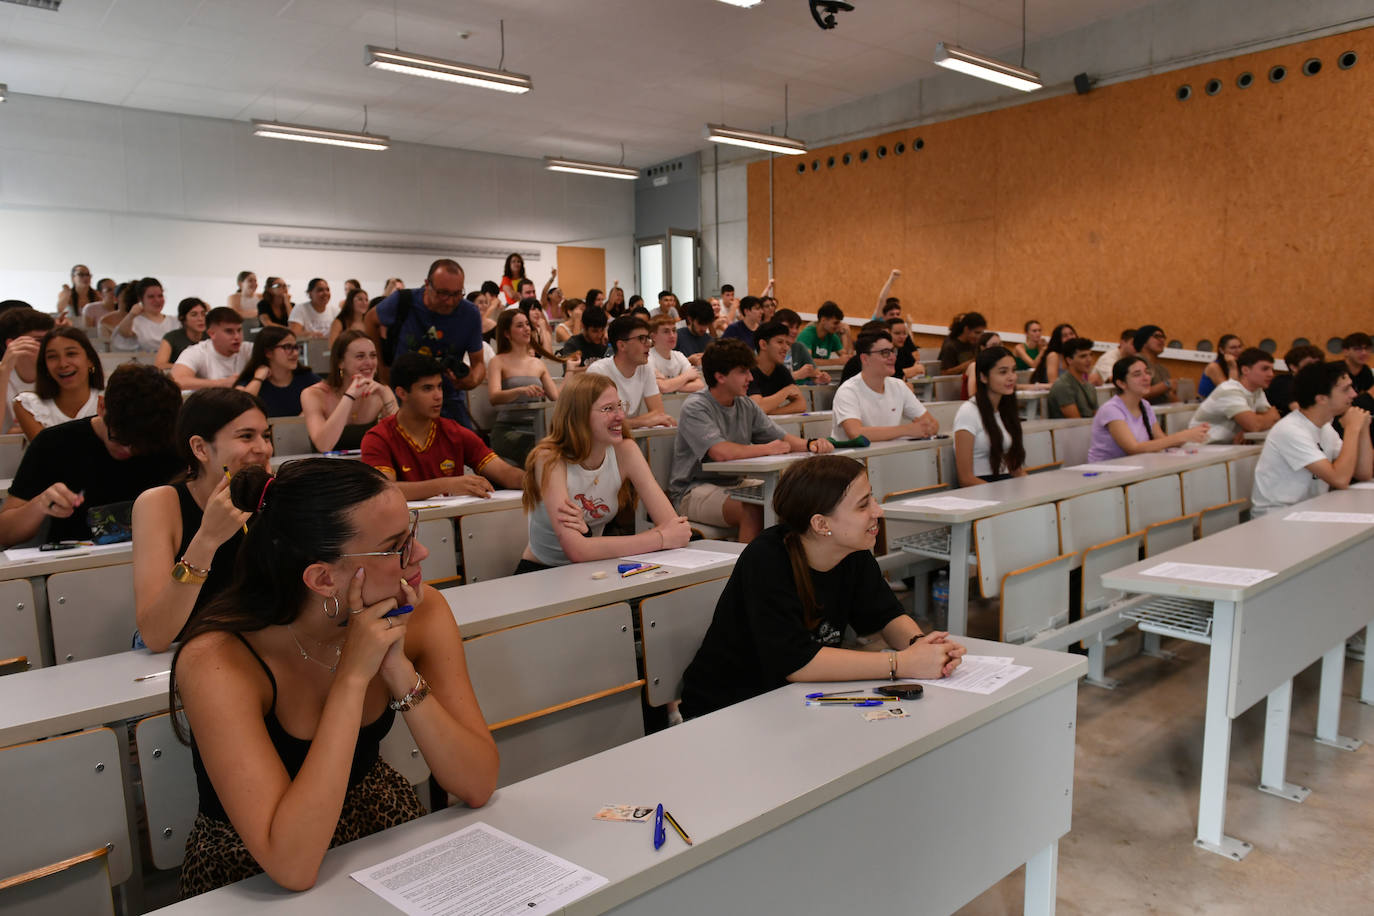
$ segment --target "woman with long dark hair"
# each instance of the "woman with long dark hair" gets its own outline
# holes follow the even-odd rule
[[[257,304],[257,314],[262,327],[288,327],[291,308],[289,300],[289,286],[281,277],[268,277],[264,287],[262,297]]]
[[[300,347],[294,335],[289,329],[280,327],[267,327],[261,329],[254,341],[248,362],[234,383],[236,387],[260,399],[264,406],[268,417],[294,417],[302,414],[301,393],[321,381],[320,377],[307,368],[299,365]]]
[[[239,313],[243,319],[258,318],[257,302],[258,280],[256,274],[250,270],[241,270],[236,277],[236,290],[227,296],[226,305]]]
[[[982,350],[975,362],[978,383],[974,397],[961,405],[954,420],[955,457],[959,486],[966,487],[1026,474],[1024,446],[1016,397],[1015,358],[1009,350],[999,346]]]
[[[955,316],[949,328],[949,332],[942,344],[939,356],[941,373],[951,375],[962,373],[974,359],[977,341],[986,330],[987,323],[986,318],[977,312],[967,312]]]
[[[363,435],[380,419],[395,413],[398,407],[394,393],[385,385],[375,379],[379,362],[375,344],[368,335],[360,331],[347,331],[339,336],[331,349],[330,376],[306,389],[300,395],[302,411],[312,443],[320,451],[360,449]]]
[[[1041,356],[1044,351],[1046,340],[1042,333],[1042,325],[1039,320],[1031,319],[1024,324],[1025,342],[1018,344],[1011,348],[1016,359],[1018,371],[1037,368],[1041,361]]]
[[[976,370],[976,355],[991,347],[1002,347],[1002,341],[999,334],[993,331],[988,331],[980,335],[975,351],[975,360],[969,364],[964,373],[961,385],[961,400],[967,400],[972,396],[978,385]]]
[[[941,632],[923,633],[894,597],[872,553],[882,512],[862,464],[848,457],[828,455],[795,462],[781,477],[773,501],[780,523],[763,531],[740,554],[697,654],[685,672],[681,712],[687,718],[703,715],[793,682],[812,682],[944,677],[958,666],[965,649]],[[843,633],[850,626],[860,635],[881,632],[890,652],[874,652],[841,648]]]
[[[201,341],[206,334],[207,324],[208,304],[196,297],[188,297],[179,302],[177,312],[179,327],[164,334],[156,350],[155,365],[164,370],[169,370],[183,351]]]
[[[77,264],[72,267],[70,273],[71,284],[64,284],[57,299],[56,314],[59,319],[65,314],[69,314],[70,321],[74,324],[79,324],[84,308],[88,305],[99,301],[101,297],[97,289],[92,286],[92,273],[87,265]]]
[[[1197,394],[1200,399],[1205,399],[1219,385],[1229,380],[1238,380],[1240,376],[1237,358],[1245,348],[1241,338],[1233,334],[1223,334],[1218,343],[1216,360],[1206,366],[1197,386]]]
[[[261,467],[246,467],[227,488],[234,508],[253,515],[239,552],[232,585],[191,621],[172,664],[171,703],[181,700],[189,724],[200,809],[188,840],[179,886],[186,897],[264,871],[284,889],[311,888],[327,850],[425,813],[409,782],[381,759],[378,746],[399,711],[440,788],[479,808],[495,789],[499,756],[468,676],[460,634],[445,598],[421,582],[420,563],[428,554],[415,538],[418,519],[394,484],[363,463],[309,459],[288,463],[275,478]]]
[[[24,434],[30,441],[45,428],[78,419],[95,416],[104,386],[103,366],[87,335],[80,329],[68,326],[60,326],[48,331],[40,342],[33,390],[19,392],[13,404],[13,413]]]
[[[1200,443],[1206,440],[1210,426],[1206,422],[1167,436],[1160,426],[1146,396],[1152,383],[1149,363],[1140,356],[1129,356],[1117,361],[1112,369],[1112,381],[1117,394],[1097,409],[1093,419],[1088,461],[1097,462],[1130,455],[1160,451],[1189,443]]]
[[[1031,383],[1045,383],[1052,384],[1067,367],[1067,361],[1064,355],[1064,344],[1071,339],[1078,337],[1072,325],[1063,322],[1054,328],[1046,344],[1038,364],[1035,368],[1030,379]]]
[[[340,307],[331,324],[328,337],[331,347],[340,334],[349,330],[365,330],[364,316],[369,308],[370,298],[366,292],[360,288],[346,294]]]

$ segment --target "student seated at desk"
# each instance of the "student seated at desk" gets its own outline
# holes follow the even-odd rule
[[[607,342],[607,330],[609,319],[604,309],[588,304],[583,309],[581,315],[581,331],[568,338],[558,352],[559,356],[567,358],[569,370],[577,370],[588,367],[593,363],[608,356],[612,352]]]
[[[649,321],[652,341],[652,348],[649,354],[649,364],[654,373],[660,393],[691,392],[701,390],[705,386],[698,369],[691,359],[677,348],[679,333],[676,325],[677,320],[674,316],[658,315]]]
[[[185,348],[176,358],[171,367],[172,378],[183,391],[214,387],[232,387],[248,360],[248,353],[242,349],[243,339],[242,319],[235,310],[223,306],[210,311],[206,318],[207,333],[204,339]]]
[[[523,502],[528,518],[529,542],[514,573],[521,573],[574,563],[685,546],[692,535],[686,518],[677,514],[655,480],[637,443],[623,436],[624,410],[614,383],[603,375],[586,374],[568,380],[552,416],[549,434],[531,451],[523,485]],[[628,536],[601,536],[604,529],[626,503],[631,487],[644,503],[655,528]]]
[[[27,439],[31,441],[44,429],[74,420],[95,416],[104,384],[104,370],[98,354],[83,331],[78,328],[64,326],[48,331],[40,341],[33,390],[19,392],[13,403],[14,416]]]
[[[588,367],[587,371],[611,378],[617,388],[626,413],[626,429],[657,426],[674,426],[677,422],[665,412],[653,369],[649,364],[649,352],[652,347],[648,321],[631,313],[617,318],[611,324],[608,332],[613,355],[597,361]]]
[[[302,890],[313,886],[326,850],[423,815],[425,811],[408,782],[380,758],[379,745],[399,711],[439,786],[473,808],[483,805],[495,789],[499,756],[469,680],[460,633],[444,597],[421,583],[421,563],[428,553],[416,539],[417,517],[394,484],[364,463],[309,459],[287,464],[275,478],[259,467],[245,467],[229,484],[232,504],[252,515],[229,589],[193,618],[172,664],[171,698],[185,705],[200,804],[187,844],[179,885],[184,898],[263,872],[285,889]],[[400,616],[385,616],[402,604],[414,609]]]
[[[1197,395],[1204,400],[1225,381],[1240,380],[1240,371],[1237,360],[1239,356],[1245,349],[1241,338],[1233,334],[1223,334],[1218,342],[1216,359],[1206,366],[1197,386]]]
[[[1276,373],[1266,392],[1266,398],[1278,412],[1280,418],[1298,409],[1295,393],[1295,380],[1297,373],[1308,365],[1324,361],[1324,354],[1322,350],[1312,345],[1299,345],[1291,349],[1284,355],[1285,371]]]
[[[798,452],[826,453],[834,449],[829,439],[805,440],[784,432],[747,395],[756,357],[740,340],[724,340],[711,344],[703,354],[702,367],[709,389],[690,395],[684,402],[671,463],[669,494],[681,515],[716,527],[737,527],[739,542],[748,543],[763,527],[763,506],[736,500],[729,495],[729,487],[737,486],[742,478],[723,478],[702,471],[702,461],[726,461]]]
[[[974,362],[978,383],[974,397],[961,405],[955,416],[954,435],[956,469],[960,488],[1026,475],[1024,448],[1017,402],[1015,358],[1011,351],[999,346],[982,350]],[[995,440],[987,432],[995,424],[999,433]]]
[[[715,340],[712,332],[715,319],[714,311],[710,303],[704,300],[698,299],[687,302],[681,309],[684,326],[678,330],[674,348],[685,356],[693,367],[699,367],[702,354],[707,346]]]
[[[761,300],[754,296],[746,296],[739,300],[739,319],[727,326],[722,335],[722,339],[729,338],[739,339],[751,349],[756,349],[755,331],[763,323],[763,308]]]
[[[1256,466],[1252,496],[1252,514],[1257,517],[1335,489],[1345,489],[1354,481],[1369,480],[1374,474],[1374,455],[1367,430],[1371,415],[1353,404],[1356,394],[1345,362],[1324,362],[1306,366],[1296,375],[1295,392],[1298,408],[1277,422],[1268,433]],[[1339,417],[1344,431],[1338,434],[1332,424]]]
[[[1088,462],[1098,462],[1130,455],[1161,451],[1188,443],[1202,443],[1207,437],[1209,428],[1205,423],[1170,435],[1163,432],[1146,397],[1151,388],[1151,367],[1143,357],[1131,356],[1117,361],[1112,370],[1112,378],[1117,394],[1099,407],[1093,419],[1089,451],[1087,457]]]
[[[1070,324],[1062,323],[1054,327],[1039,360],[1030,377],[1031,383],[1054,383],[1065,370],[1067,364],[1064,354],[1064,346],[1070,340],[1077,339],[1076,331]]]
[[[517,409],[517,405],[534,404],[546,398],[556,400],[559,392],[543,359],[557,360],[533,337],[533,326],[527,314],[514,308],[501,312],[495,327],[496,355],[487,360],[486,384],[491,405],[511,405],[497,412],[491,429],[490,440],[493,450],[515,467],[523,468],[528,453],[534,447],[540,407]],[[536,302],[529,298],[523,302]]]
[[[248,361],[235,383],[236,387],[257,397],[263,404],[269,417],[296,417],[302,414],[301,395],[307,388],[320,382],[320,377],[305,367],[299,365],[300,349],[295,337],[289,329],[280,327],[261,328],[255,339]]]
[[[794,310],[783,308],[775,313],[774,320],[780,321],[787,327],[790,344],[788,358],[784,360],[784,364],[792,374],[794,381],[799,384],[813,384],[828,385],[832,382],[829,374],[817,368],[810,349],[799,341],[801,318]]]
[[[107,506],[116,517],[127,519],[128,506],[145,490],[167,483],[182,467],[173,446],[172,434],[183,399],[175,384],[153,366],[131,363],[119,366],[109,377],[103,399],[94,417],[71,421],[43,430],[25,450],[0,514],[0,545],[10,546],[28,541],[39,533],[46,519],[51,519],[46,540],[89,539],[88,510]]]
[[[791,345],[786,326],[779,321],[769,321],[759,326],[755,332],[756,350],[756,365],[751,371],[752,378],[748,394],[766,414],[773,415],[803,413],[808,407],[807,399],[795,383],[792,375],[784,363]]]
[[[1215,386],[1194,414],[1189,426],[1206,424],[1210,427],[1206,441],[1210,443],[1222,443],[1243,442],[1245,433],[1266,431],[1278,422],[1280,414],[1272,408],[1265,395],[1274,375],[1273,357],[1261,349],[1248,347],[1233,358],[1239,378],[1226,380]]]
[[[1137,332],[1137,328],[1126,328],[1121,333],[1118,346],[1106,350],[1098,359],[1088,379],[1089,383],[1095,387],[1111,383],[1112,369],[1117,361],[1128,356],[1136,355],[1134,344],[1134,339]]]
[[[817,365],[843,365],[843,360],[849,355],[844,350],[844,343],[839,332],[843,325],[845,316],[839,305],[832,301],[826,301],[817,309],[817,322],[802,329],[799,333],[797,341],[807,348]]]
[[[851,439],[863,436],[872,441],[884,441],[904,437],[928,437],[938,432],[938,423],[920,402],[905,381],[892,376],[897,352],[890,333],[883,327],[875,327],[859,333],[854,345],[860,361],[860,373],[839,386],[833,399],[833,438]]]
[[[229,586],[244,526],[251,514],[234,508],[228,489],[230,478],[248,466],[267,467],[273,452],[267,417],[260,402],[248,393],[233,389],[206,389],[192,394],[183,404],[176,423],[176,446],[183,464],[184,478],[173,485],[156,487],[141,494],[133,506],[133,569],[137,632],[134,645],[162,653],[180,638],[189,620]]]
[[[16,422],[12,406],[21,393],[34,390],[41,344],[48,332],[54,329],[55,321],[51,315],[38,311],[26,306],[9,308],[0,319],[0,341],[3,345],[3,354],[0,358],[0,402],[3,406],[3,423],[0,427],[0,433],[10,433]]]
[[[990,348],[1003,346],[1000,336],[997,332],[985,332],[980,336],[975,349],[975,358],[964,371],[961,383],[960,399],[966,401],[972,397],[978,386],[977,365],[977,355]]]
[[[943,374],[957,375],[963,372],[976,356],[975,349],[978,340],[986,330],[987,321],[979,312],[967,312],[955,316],[949,328],[949,332],[942,344],[939,355],[940,369]]]
[[[477,435],[453,420],[441,416],[444,400],[442,366],[435,358],[414,353],[403,353],[397,356],[391,368],[390,383],[400,406],[395,414],[384,418],[364,434],[361,445],[362,461],[398,483],[399,491],[409,500],[420,500],[442,495],[466,495],[490,497],[494,485],[504,489],[518,489],[522,485],[523,471],[501,460]],[[473,468],[474,474],[464,474],[464,466]]]
[[[1072,418],[1091,418],[1097,410],[1097,390],[1088,381],[1095,359],[1090,338],[1074,338],[1064,343],[1062,353],[1066,368],[1050,387],[1047,396],[1049,417],[1053,419]]]
[[[377,348],[371,337],[360,331],[348,331],[339,335],[331,349],[329,377],[301,392],[302,412],[312,444],[320,451],[360,449],[363,436],[378,420],[393,415],[399,407],[385,385],[375,380],[378,364]]]
[[[882,512],[862,464],[846,456],[824,456],[793,464],[781,477],[773,502],[781,523],[762,532],[740,555],[719,600],[703,642],[684,673],[681,711],[685,719],[701,716],[794,682],[852,681],[947,677],[959,664],[965,649],[942,632],[924,634],[896,599],[872,553]],[[851,625],[859,636],[881,632],[891,651],[877,652],[840,648],[844,632]]]

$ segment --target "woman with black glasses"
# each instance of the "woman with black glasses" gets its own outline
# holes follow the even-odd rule
[[[235,382],[236,387],[259,398],[266,409],[268,417],[292,417],[301,415],[302,411],[300,396],[303,391],[320,381],[320,377],[305,367],[299,366],[300,348],[293,333],[289,329],[278,327],[266,327],[261,330],[255,339],[249,360]]]

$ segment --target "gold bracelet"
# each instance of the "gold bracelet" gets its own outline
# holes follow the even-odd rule
[[[897,652],[895,651],[889,650],[890,680],[895,681],[898,679],[897,670]]]
[[[389,702],[389,708],[396,711],[406,712],[412,709],[425,699],[430,693],[430,686],[421,674],[417,673],[417,680],[415,686],[403,697],[399,699],[394,699]]]
[[[187,562],[183,556],[174,565],[171,571],[171,578],[178,583],[199,585],[204,583],[210,573],[210,568],[199,568]]]

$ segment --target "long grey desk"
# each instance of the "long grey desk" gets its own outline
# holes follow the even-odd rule
[[[1140,466],[1141,470],[1100,473],[1093,476],[1068,468],[994,482],[956,491],[953,495],[972,500],[991,501],[993,505],[954,510],[902,505],[900,501],[884,504],[885,515],[893,520],[928,522],[950,525],[948,624],[951,632],[958,634],[966,633],[967,621],[970,529],[973,523],[979,519],[1164,475],[1177,473],[1258,454],[1258,446],[1203,446],[1195,453],[1174,452],[1127,456],[1109,463]]]
[[[1130,614],[1144,630],[1211,645],[1196,846],[1240,861],[1252,846],[1223,834],[1232,721],[1262,699],[1268,699],[1260,789],[1296,802],[1306,797],[1308,790],[1285,782],[1285,766],[1292,678],[1319,658],[1323,660],[1317,731],[1318,741],[1352,751],[1363,743],[1337,735],[1346,639],[1370,623],[1374,610],[1368,599],[1368,571],[1374,562],[1374,525],[1284,520],[1293,511],[1374,513],[1374,490],[1348,490],[1329,493],[1102,576],[1103,585],[1130,593],[1159,596],[1167,600],[1145,604]],[[1144,571],[1168,562],[1270,570],[1278,574],[1248,587],[1147,576]],[[1373,666],[1365,662],[1362,701],[1374,704]]]
[[[423,564],[424,581],[441,582],[456,577],[461,557],[464,581],[471,582],[500,578],[512,574],[527,540],[527,530],[519,492],[499,491],[489,498],[470,497],[455,499],[441,497],[411,501],[407,504],[418,511],[420,521],[419,538],[430,552]]]
[[[1027,864],[1025,913],[1054,912],[1058,840],[1070,830],[1077,681],[1087,665],[1075,656],[970,639],[971,653],[1009,655],[1033,669],[988,697],[928,687],[924,699],[906,705],[908,719],[865,723],[860,710],[807,708],[801,697],[815,686],[796,684],[498,790],[482,810],[449,809],[327,852],[314,890],[297,894],[281,890],[262,875],[167,908],[172,916],[205,916],[252,911],[267,914],[394,914],[392,907],[347,876],[474,823],[484,822],[606,877],[610,883],[562,910],[570,916],[615,912],[619,916],[735,913],[766,914],[839,913],[860,906],[875,913],[951,913],[1022,864]],[[612,803],[665,804],[696,841],[690,848],[671,833],[664,849],[654,851],[648,828],[593,821],[597,806]],[[924,828],[934,831],[928,843],[917,839]]]

